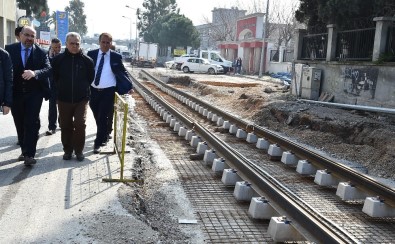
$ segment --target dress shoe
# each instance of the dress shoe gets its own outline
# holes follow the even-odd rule
[[[101,151],[100,146],[95,146],[93,152],[95,154],[99,154]]]
[[[80,153],[78,154],[76,154],[76,156],[77,160],[81,162],[82,161],[83,161],[85,157],[84,154]]]
[[[63,158],[63,160],[70,160],[72,158],[72,154],[70,153],[64,153]]]
[[[25,159],[25,157],[22,153],[20,156],[19,154],[18,161],[24,161]]]
[[[25,165],[31,165],[36,164],[36,160],[32,157],[30,157],[26,156],[24,162]]]
[[[45,132],[47,133],[46,134],[47,136],[52,135],[56,133],[56,130],[49,130]]]

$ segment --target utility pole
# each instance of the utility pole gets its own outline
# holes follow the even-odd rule
[[[128,19],[129,20],[130,28],[130,34],[129,32],[130,36],[129,41],[129,46],[130,44],[129,49],[130,53],[132,53],[132,22],[131,18],[124,16],[121,17]]]
[[[135,22],[136,26],[136,33],[135,48],[135,56],[137,55],[137,51],[136,51],[138,47],[138,35],[137,30],[138,32],[137,23],[137,18],[138,20],[137,12],[135,13],[136,17],[136,24]],[[130,7],[129,5],[125,5],[125,7],[130,9],[133,10],[137,11],[137,9],[135,8]]]
[[[262,47],[260,60],[259,73],[259,78],[263,77],[262,76],[263,71],[263,66],[265,54],[265,45],[266,37],[268,29],[268,23],[269,5],[269,0],[267,0],[266,8],[265,19],[265,23],[263,31],[262,42]]]

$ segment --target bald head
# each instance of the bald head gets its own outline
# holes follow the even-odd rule
[[[26,47],[30,48],[34,43],[36,35],[36,32],[33,27],[28,26],[24,26],[20,34],[20,40],[22,44]]]

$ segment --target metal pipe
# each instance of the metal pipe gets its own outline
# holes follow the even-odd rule
[[[386,108],[374,107],[369,106],[353,105],[347,104],[333,103],[327,102],[317,101],[302,99],[298,99],[298,101],[308,102],[310,103],[321,104],[327,106],[331,106],[335,107],[352,109],[356,110],[360,110],[364,111],[382,113],[391,114],[395,114],[395,109]]]

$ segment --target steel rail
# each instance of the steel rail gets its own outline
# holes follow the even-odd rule
[[[149,94],[149,97],[155,100],[168,111],[188,127],[192,128],[212,147],[228,160],[226,161],[252,183],[253,189],[261,194],[263,193],[285,212],[292,218],[298,223],[316,239],[326,243],[356,243],[357,241],[344,230],[339,228],[334,224],[322,216],[307,204],[270,175],[220,139],[197,122],[195,122],[183,113],[178,111],[174,106],[168,103],[165,99],[146,88],[136,80],[135,82],[145,94]]]
[[[355,186],[383,199],[389,205],[395,206],[395,189],[389,187],[371,177],[370,177],[340,163],[317,153],[308,148],[258,125],[248,123],[237,117],[221,110],[212,105],[201,100],[185,92],[176,89],[159,80],[149,73],[144,70],[141,71],[152,81],[178,94],[186,97],[190,100],[196,103],[201,104],[218,115],[242,128],[246,128],[246,130],[254,131],[257,135],[267,139],[272,142],[279,145],[285,149],[293,152],[300,158],[306,159],[311,163],[319,166],[332,172],[332,174],[346,181],[352,182]]]

